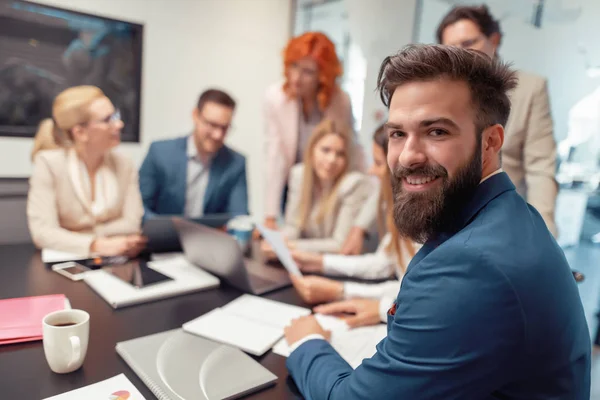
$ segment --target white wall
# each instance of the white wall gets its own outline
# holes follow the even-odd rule
[[[262,214],[263,184],[263,133],[262,100],[266,87],[282,75],[281,52],[290,35],[291,0],[36,0],[41,3],[145,24],[143,64],[141,144],[122,144],[122,150],[140,164],[150,143],[157,139],[173,137],[189,132],[191,128],[191,113],[199,94],[209,86],[219,87],[231,93],[238,102],[233,131],[229,133],[228,144],[248,156],[250,206],[253,213]],[[30,176],[31,170],[29,158],[32,143],[31,139],[15,138],[0,138],[0,177]]]
[[[412,42],[417,0],[345,0],[347,5],[350,33],[367,60],[367,69],[365,81],[362,128],[361,126],[361,140],[367,147],[367,153],[371,152],[372,134],[379,125],[387,120],[387,109],[383,105],[376,90],[377,77],[381,63],[385,57],[395,53],[404,46]]]

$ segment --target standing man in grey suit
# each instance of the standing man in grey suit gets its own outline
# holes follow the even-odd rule
[[[546,80],[542,77],[522,71],[517,71],[518,86],[510,95],[512,106],[511,113],[507,124],[505,141],[502,151],[504,169],[523,197],[540,212],[549,230],[556,238],[557,232],[554,215],[558,186],[555,179],[556,159],[556,149]],[[496,56],[502,35],[498,21],[493,18],[486,6],[456,6],[443,18],[437,30],[437,39],[440,44],[455,46],[482,51],[492,58]],[[373,197],[373,201],[367,202],[364,207],[341,250],[342,254],[360,254],[365,236],[375,223],[377,202]]]

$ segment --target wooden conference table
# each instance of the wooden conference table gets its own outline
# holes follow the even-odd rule
[[[62,293],[68,297],[73,308],[82,309],[90,313],[90,335],[88,352],[82,368],[70,374],[61,375],[53,373],[47,365],[41,341],[0,346],[0,399],[42,399],[94,383],[124,373],[148,400],[155,398],[145,385],[118,355],[115,350],[115,343],[180,327],[183,323],[195,318],[238,297],[241,292],[223,284],[219,288],[125,308],[114,310],[83,282],[74,282],[46,268],[41,260],[40,253],[31,245],[0,246],[0,299]],[[285,367],[285,358],[269,352],[257,360],[278,377],[277,385],[247,397],[249,399],[290,399],[301,398]],[[265,295],[266,298],[306,307],[291,287]]]

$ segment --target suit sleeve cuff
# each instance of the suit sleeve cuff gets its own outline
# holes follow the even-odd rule
[[[325,339],[322,335],[318,334],[311,334],[299,340],[290,346],[290,354],[303,344],[311,340],[325,340]]]
[[[384,323],[387,323],[387,316],[389,308],[391,307],[394,301],[394,299],[393,298],[384,296],[380,299],[379,304],[379,311],[380,321]]]

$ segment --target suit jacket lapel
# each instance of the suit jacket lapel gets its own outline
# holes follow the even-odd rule
[[[288,131],[281,135],[282,143],[282,148],[290,166],[294,164],[296,160],[296,153],[298,144],[300,109],[300,104],[298,100],[294,99],[286,99],[288,100],[281,104],[281,120],[279,121],[281,129]]]
[[[228,159],[227,154],[227,149],[224,145],[217,153],[213,159],[210,165],[208,185],[207,185],[203,201],[204,207],[204,212],[209,209],[209,203],[216,194],[217,193],[224,175],[227,169]]]
[[[174,173],[168,178],[172,180],[172,184],[175,189],[174,191],[178,196],[173,200],[177,205],[177,209],[181,210],[181,214],[185,213],[185,208],[187,185],[187,165],[188,161],[187,152],[187,137],[179,139],[181,140],[177,147],[177,154],[167,155],[171,160],[174,167],[173,169]],[[169,182],[165,182],[166,185],[169,185]]]
[[[430,253],[452,236],[469,224],[479,211],[495,198],[505,192],[511,190],[515,190],[515,187],[506,173],[503,172],[489,178],[478,186],[470,200],[466,204],[459,213],[456,232],[443,232],[437,238],[427,241],[412,259],[407,268],[407,273]]]
[[[90,214],[92,214],[91,206],[90,201],[84,190],[82,179],[80,166],[80,162],[74,149],[67,149],[67,160],[68,172],[71,183],[72,186],[77,198],[80,202],[85,210]]]

